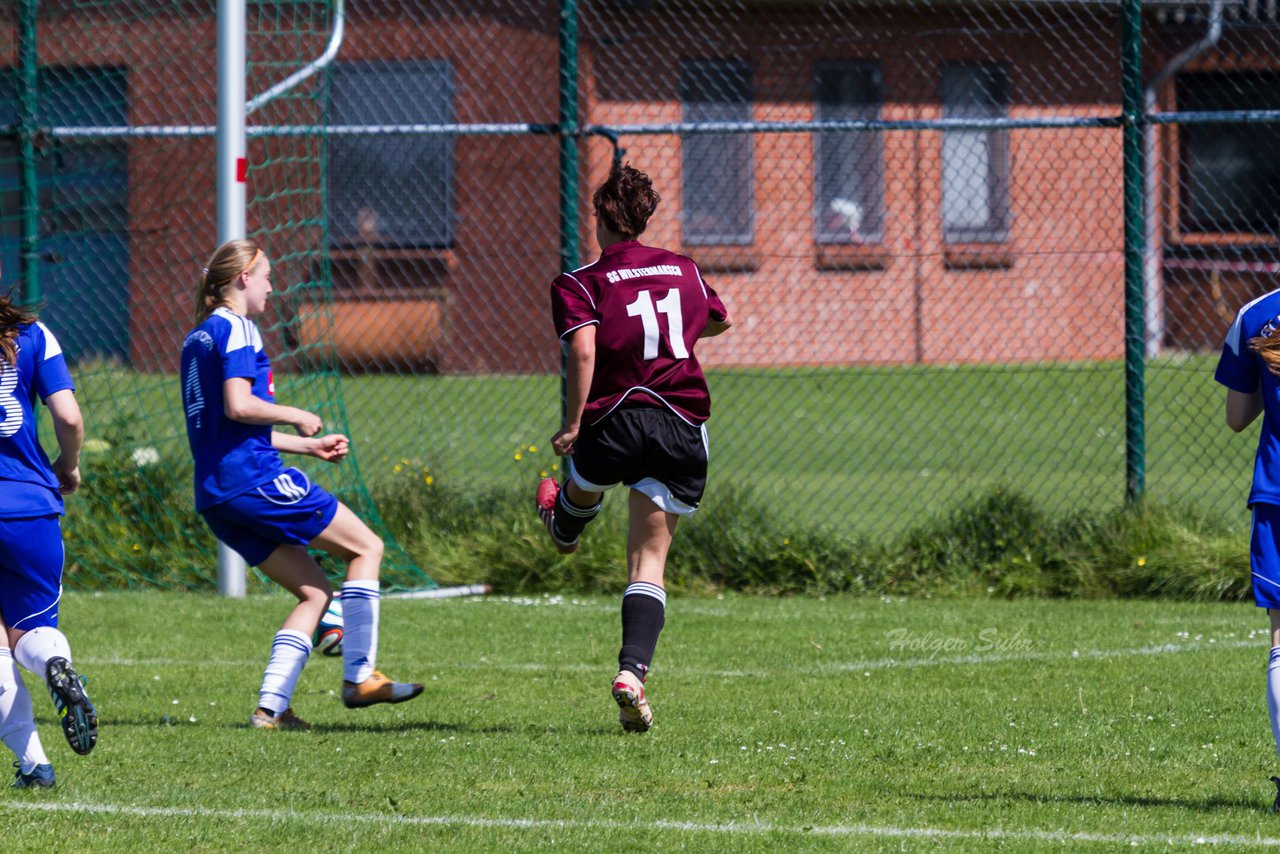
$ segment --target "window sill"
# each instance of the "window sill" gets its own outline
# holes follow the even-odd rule
[[[753,247],[730,245],[698,245],[683,247],[683,253],[693,259],[701,270],[708,272],[733,273],[746,273],[756,271],[760,265],[760,255]]]
[[[1278,242],[1275,235],[1244,232],[1193,232],[1177,230],[1173,234],[1169,242],[1174,245],[1195,246],[1254,246],[1275,247]]]
[[[1007,245],[995,243],[972,243],[970,244],[956,244],[944,248],[943,259],[945,268],[951,270],[1004,269],[1013,267],[1017,256]]]
[[[334,301],[393,301],[406,298],[439,299],[445,282],[458,268],[457,255],[450,249],[355,247],[351,248],[330,248],[330,256]]]
[[[336,261],[401,261],[433,262],[441,265],[449,272],[453,272],[457,266],[456,253],[451,249],[426,248],[334,247],[329,250],[330,259]]]
[[[891,252],[881,244],[818,244],[815,249],[815,265],[817,270],[834,271],[864,271],[883,270],[888,266],[892,256]]]

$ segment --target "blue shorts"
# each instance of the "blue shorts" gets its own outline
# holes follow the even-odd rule
[[[1280,609],[1280,538],[1280,505],[1256,503],[1252,507],[1253,519],[1250,549],[1252,584],[1255,601],[1259,608]]]
[[[280,545],[289,544],[307,545],[328,527],[336,514],[339,504],[338,500],[321,487],[311,483],[304,473],[295,468],[289,468],[269,482],[204,510],[200,513],[217,538],[240,554],[249,565],[258,566]]]
[[[7,627],[27,631],[39,627],[57,627],[64,555],[59,516],[55,514],[40,517],[13,519],[0,519],[0,612]]]

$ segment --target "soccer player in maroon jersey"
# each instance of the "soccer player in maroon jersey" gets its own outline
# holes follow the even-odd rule
[[[704,491],[708,457],[705,423],[710,414],[710,397],[704,375],[693,351],[698,339],[720,334],[731,326],[726,308],[691,259],[637,242],[660,200],[646,173],[617,164],[592,196],[601,258],[584,268],[560,275],[551,286],[552,313],[557,335],[568,344],[566,405],[563,424],[551,441],[555,454],[569,457],[564,487],[549,477],[540,483],[535,503],[557,549],[563,554],[577,550],[580,533],[601,509],[604,492],[620,483],[629,488],[628,584],[622,599],[622,647],[611,688],[624,730],[643,733],[653,724],[643,687],[664,621],[666,596],[664,586],[665,560],[679,516],[694,512]]]

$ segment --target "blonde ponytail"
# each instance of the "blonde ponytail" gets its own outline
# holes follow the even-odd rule
[[[216,249],[201,273],[195,300],[195,322],[198,326],[217,308],[227,303],[226,290],[241,273],[255,265],[263,254],[256,241],[249,239],[228,241]]]

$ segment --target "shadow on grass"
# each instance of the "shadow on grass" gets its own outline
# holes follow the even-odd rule
[[[1008,802],[1021,802],[1041,804],[1074,804],[1092,806],[1130,806],[1134,807],[1179,808],[1208,813],[1219,812],[1225,808],[1233,808],[1264,811],[1270,809],[1275,793],[1268,780],[1266,788],[1259,786],[1260,796],[1256,801],[1218,796],[1206,798],[1166,798],[1130,795],[1099,796],[1042,794],[1029,792],[932,794],[902,793],[904,797],[917,800],[955,803]]]
[[[318,734],[340,733],[402,733],[407,731],[483,735],[519,735],[527,737],[609,737],[634,735],[622,731],[619,726],[565,727],[550,726],[458,723],[438,721],[372,721],[365,723],[353,720],[349,722],[323,723],[312,721],[311,733]],[[129,727],[170,730],[195,729],[224,729],[250,731],[254,729],[246,722],[225,723],[220,721],[198,722],[168,722],[156,719],[123,718],[106,721],[102,725],[111,729]]]
[[[398,723],[389,721],[363,724],[354,721],[349,723],[313,723],[312,733],[369,732],[380,732],[391,733],[408,731],[435,732],[478,735],[517,735],[527,737],[607,737],[629,735],[617,727],[559,727],[553,726],[453,723],[434,721],[418,721]],[[249,729],[247,723],[237,728]]]

